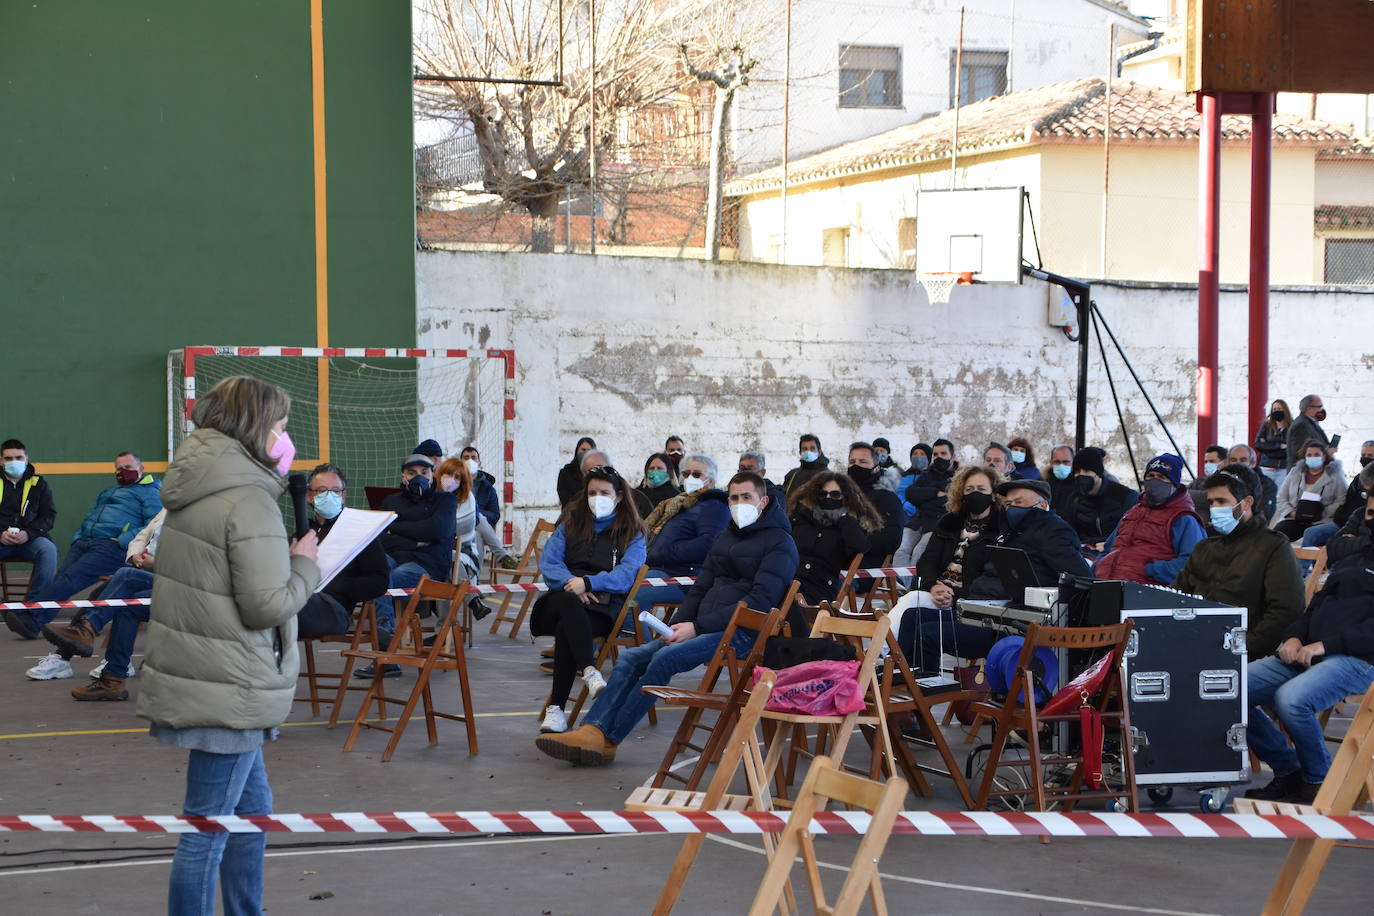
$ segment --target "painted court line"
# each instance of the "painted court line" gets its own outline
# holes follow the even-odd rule
[[[55,737],[131,734],[148,734],[148,727],[136,728],[57,731],[6,734],[0,735],[0,740]],[[474,714],[474,718],[525,717],[535,717],[540,714],[535,711],[520,711],[516,712],[491,712]],[[282,723],[281,728],[329,725],[327,719],[319,721],[293,722]],[[376,719],[368,719],[369,722],[383,721]],[[340,724],[346,724],[341,718]]]

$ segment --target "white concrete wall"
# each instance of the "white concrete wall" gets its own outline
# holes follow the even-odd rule
[[[964,50],[1014,50],[1010,66],[1013,91],[1107,72],[1107,32],[1110,23],[1118,24],[1118,44],[1144,37],[1145,30],[1131,16],[1086,0],[794,0],[793,25],[790,155],[798,156],[912,122],[950,107],[950,56],[958,41],[960,6],[965,7]],[[781,158],[783,29],[780,21],[773,39],[759,51],[760,64],[749,87],[739,94],[735,116],[735,154],[741,173]],[[841,44],[900,47],[902,65],[902,105],[897,109],[838,107],[838,57]]]
[[[673,433],[733,471],[740,449],[762,448],[776,481],[795,463],[797,435],[808,430],[820,435],[829,455],[843,459],[850,440],[886,435],[901,456],[919,439],[954,438],[963,460],[974,460],[987,441],[1023,434],[1038,448],[1072,440],[1077,348],[1046,322],[1045,288],[1036,285],[959,287],[948,304],[931,305],[910,273],[521,253],[427,252],[417,255],[418,345],[425,347],[514,347],[517,358],[514,518],[519,540],[535,517],[553,517],[555,477],[578,436],[590,433],[637,483],[643,459]],[[1328,432],[1345,434],[1341,457],[1354,468],[1360,441],[1374,436],[1374,403],[1366,396],[1374,363],[1374,343],[1356,331],[1374,298],[1353,293],[1274,293],[1272,307],[1271,393],[1295,401],[1311,391],[1322,393],[1329,412]],[[1192,463],[1196,464],[1192,416],[1195,344],[1195,292],[1188,290],[1142,290],[1100,286],[1095,297]],[[1245,294],[1223,294],[1220,429],[1224,443],[1245,438]],[[1130,478],[1120,429],[1094,345],[1088,441],[1108,447],[1116,474]],[[1167,441],[1115,355],[1111,361],[1138,460],[1168,448]]]

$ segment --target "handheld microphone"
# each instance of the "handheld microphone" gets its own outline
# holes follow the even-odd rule
[[[309,532],[307,493],[307,480],[304,474],[298,473],[291,473],[288,478],[288,488],[294,509],[295,531],[294,538],[299,539]]]

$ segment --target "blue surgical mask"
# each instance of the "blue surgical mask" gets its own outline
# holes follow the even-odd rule
[[[1026,459],[1026,452],[1019,450],[1012,450],[1011,455],[1011,459],[1013,463],[1019,465],[1025,463]]]
[[[1234,513],[1234,507],[1211,507],[1209,512],[1211,527],[1223,535],[1230,534],[1239,525],[1239,520]]]
[[[1056,464],[1052,466],[1052,472],[1055,478],[1059,480],[1064,480],[1068,478],[1072,471],[1071,465]]]
[[[325,519],[333,519],[339,515],[343,507],[343,498],[341,494],[325,491],[315,495],[313,506],[317,514]]]
[[[1308,469],[1313,470],[1319,470],[1323,465],[1323,459],[1318,456],[1310,456],[1305,458],[1305,464]]]
[[[5,474],[13,478],[18,478],[23,475],[27,467],[27,462],[21,461],[9,461],[4,463],[3,468]]]
[[[1209,477],[1216,473],[1220,466],[1214,462],[1206,462],[1203,467],[1204,472],[1204,476]]]
[[[815,462],[819,457],[819,453],[816,451],[802,451],[799,456],[803,462]]]
[[[928,469],[930,462],[928,458],[923,454],[919,454],[913,458],[913,469],[917,471],[924,471]]]

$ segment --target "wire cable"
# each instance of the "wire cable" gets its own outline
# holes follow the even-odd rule
[[[1130,441],[1129,434],[1108,362],[1103,341],[1096,308],[1094,304],[1090,312],[1090,318],[1098,345],[1103,367],[1121,428],[1122,435],[1137,484],[1138,489],[1143,488],[1143,483]]]

